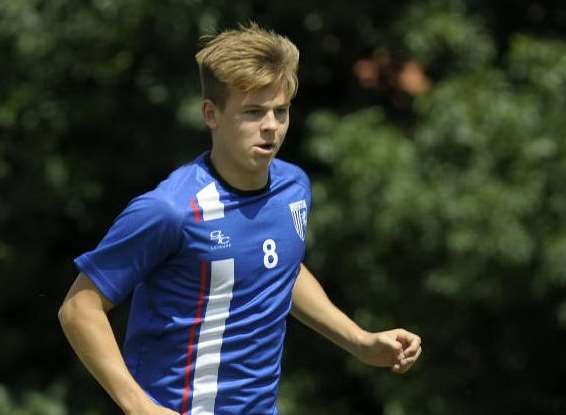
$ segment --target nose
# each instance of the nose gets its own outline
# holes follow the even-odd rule
[[[276,118],[275,114],[273,110],[269,110],[271,111],[267,111],[265,116],[263,120],[262,119],[261,130],[264,131],[274,131],[276,130],[278,126],[278,122]]]

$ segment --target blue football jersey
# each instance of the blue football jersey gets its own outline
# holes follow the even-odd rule
[[[117,304],[133,293],[123,353],[127,366],[139,384],[154,401],[183,414],[200,415],[211,414],[226,415],[257,414],[272,415],[277,413],[276,402],[287,316],[290,310],[292,289],[304,256],[307,219],[311,204],[310,183],[304,172],[296,166],[277,159],[270,164],[268,185],[258,191],[244,192],[233,188],[220,177],[210,162],[209,153],[205,153],[192,162],[177,169],[153,190],[133,199],[118,217],[97,247],[75,259],[75,264],[113,304]]]

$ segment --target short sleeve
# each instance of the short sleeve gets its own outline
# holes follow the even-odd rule
[[[305,199],[307,207],[307,216],[310,216],[311,211],[312,207],[312,196],[311,183],[309,178],[307,174],[301,169],[299,169],[300,173],[300,177],[299,181],[304,189],[305,193]]]
[[[96,248],[77,257],[74,262],[78,269],[87,275],[107,299],[114,304],[120,303],[129,295],[136,285],[143,281],[153,269],[171,255],[178,251],[181,245],[183,216],[173,204],[164,198],[151,193],[147,193],[132,200],[125,209],[116,219],[104,237]]]
[[[305,175],[305,182],[306,186],[307,200],[306,199],[308,213],[309,217],[312,209],[312,191],[311,184],[310,180],[306,174]]]
[[[305,210],[304,215],[303,221],[305,229],[305,240],[308,233],[308,224],[312,207],[312,200],[311,183],[309,178],[307,174],[301,169],[299,169],[300,173],[299,177],[299,181],[304,191],[304,195],[306,206],[306,212]],[[301,262],[304,261],[306,254],[306,249],[305,251]]]

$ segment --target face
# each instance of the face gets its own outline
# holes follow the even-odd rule
[[[216,106],[211,101],[205,100],[203,104],[203,113],[205,121],[212,132],[213,142],[212,152],[214,161],[228,173],[245,176],[267,174],[270,163],[277,153],[283,143],[289,124],[289,112],[290,102],[282,88],[274,87],[267,87],[263,89],[245,94],[232,88],[223,110]]]

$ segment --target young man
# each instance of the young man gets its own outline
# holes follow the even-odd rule
[[[74,260],[80,272],[58,313],[67,338],[87,368],[127,415],[277,414],[276,401],[287,314],[291,314],[367,364],[403,373],[415,363],[421,352],[419,337],[402,329],[373,333],[361,329],[330,302],[318,282],[301,262],[311,200],[309,180],[300,168],[274,158],[283,142],[289,123],[289,105],[297,90],[298,50],[287,38],[252,25],[210,37],[197,55],[203,91],[202,115],[212,134],[212,150],[179,168],[153,190],[133,199],[113,224],[98,246]],[[107,317],[108,311],[134,292],[122,358]]]

